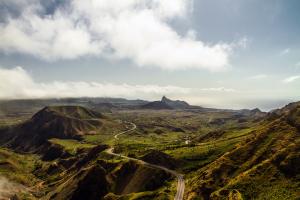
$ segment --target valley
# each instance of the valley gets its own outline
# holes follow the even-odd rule
[[[299,133],[300,103],[292,103],[283,108],[267,113],[257,110],[229,110],[206,108],[190,105],[183,101],[174,101],[163,96],[162,101],[148,102],[140,101],[96,99],[40,100],[28,100],[22,105],[19,101],[0,102],[1,113],[0,120],[0,176],[14,185],[9,192],[0,192],[2,199],[102,199],[106,200],[169,199],[181,200],[204,199],[298,199],[300,195],[299,158],[300,138]]]
[[[300,0],[86,0],[0,0],[0,200],[300,200]]]

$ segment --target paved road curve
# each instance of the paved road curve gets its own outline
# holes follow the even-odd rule
[[[184,179],[183,175],[178,173],[175,171],[162,166],[157,165],[145,162],[145,161],[134,158],[129,157],[119,154],[113,152],[114,150],[114,148],[112,147],[106,150],[106,151],[108,154],[124,158],[130,160],[132,160],[136,162],[152,168],[163,170],[177,177],[178,181],[177,186],[177,192],[174,198],[174,200],[183,200],[184,190],[185,188]],[[126,131],[124,131],[115,135],[114,138],[118,140],[120,138],[117,138],[121,135],[134,130],[136,129],[136,125],[134,123],[128,122],[128,123],[132,125],[132,128]]]
[[[121,132],[115,135],[114,134],[114,138],[118,140],[119,138],[117,137],[128,132],[135,130],[137,128],[135,124],[130,122],[125,122],[127,123],[133,126],[132,127],[132,128],[128,130]]]

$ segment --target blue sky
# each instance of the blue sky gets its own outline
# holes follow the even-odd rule
[[[134,99],[138,98],[152,100],[164,95],[189,101],[194,104],[212,107],[231,108],[252,108],[257,107],[267,110],[281,106],[291,101],[299,101],[300,77],[300,2],[296,0],[193,0],[160,0],[121,0],[117,1],[95,0],[88,2],[80,0],[61,1],[57,0],[48,1],[30,0],[0,0],[0,98],[33,98],[79,96],[108,96]]]

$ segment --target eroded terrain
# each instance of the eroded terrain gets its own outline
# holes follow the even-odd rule
[[[284,199],[297,199],[299,195],[299,156],[299,133],[300,103],[295,103],[278,110],[268,113],[264,113],[258,110],[224,110],[187,107],[172,109],[158,107],[156,102],[154,107],[145,106],[125,107],[112,106],[108,111],[86,105],[50,106],[43,109],[30,108],[19,113],[14,109],[2,113],[0,122],[1,128],[0,172],[2,179],[10,183],[8,188],[0,188],[1,198],[30,199],[97,199],[173,199],[177,192],[177,178],[166,171],[147,166],[141,162],[136,162],[135,159],[170,169],[184,176],[185,189],[183,199]],[[123,155],[124,157],[109,154],[106,150],[113,147],[114,154]],[[135,158],[132,160],[126,159],[126,157]],[[187,106],[181,102],[178,102],[182,106]],[[125,134],[114,136],[126,131]],[[172,102],[172,107],[178,104]]]

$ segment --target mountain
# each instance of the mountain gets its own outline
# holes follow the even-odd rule
[[[194,109],[191,105],[185,110],[179,110],[189,105],[181,101],[176,101],[163,97],[161,101],[151,102],[157,105],[171,110],[167,112],[157,112],[146,110],[123,110],[115,112],[119,107],[112,103],[92,103],[100,110],[104,108],[112,108],[112,113],[108,115],[80,106],[49,106],[42,109],[30,118],[3,118],[3,125],[0,124],[0,145],[5,148],[0,148],[0,163],[1,173],[30,189],[25,196],[18,193],[17,199],[101,199],[109,200],[124,199],[173,199],[176,191],[177,178],[164,171],[150,167],[142,162],[124,159],[105,153],[109,147],[114,147],[115,152],[171,169],[184,174],[184,181],[186,186],[183,199],[193,200],[200,199],[224,200],[259,199],[299,199],[300,161],[300,102],[290,104],[281,109],[266,113],[257,109],[247,110]],[[132,126],[125,122],[133,122],[137,128],[134,132],[123,134],[118,141],[114,139],[114,135],[130,130]],[[16,123],[18,119],[28,119],[20,122]],[[13,124],[6,123],[5,119]]]
[[[23,115],[31,115],[36,112],[47,106],[81,106],[98,110],[102,112],[111,111],[111,109],[128,109],[135,108],[150,102],[142,100],[129,100],[122,98],[105,98],[97,97],[93,98],[83,97],[80,98],[62,98],[50,99],[52,98],[46,99],[34,99],[4,100],[0,100],[0,116],[18,115],[22,114]]]
[[[239,112],[245,116],[252,116],[259,117],[263,117],[267,114],[266,113],[261,111],[260,109],[256,108],[251,110],[247,109],[243,109],[239,111]]]
[[[113,109],[119,108],[111,103],[97,103],[93,105],[92,108],[94,110],[100,112],[111,113]]]
[[[161,102],[164,102],[165,103],[174,109],[186,109],[190,108],[190,106],[187,102],[178,100],[173,100],[166,98],[168,97],[163,96],[161,100]]]
[[[141,109],[148,109],[161,110],[165,109],[169,110],[174,109],[166,103],[165,102],[157,101],[153,101],[155,102],[151,102],[141,106]]]
[[[162,109],[187,109],[192,108],[187,102],[178,100],[173,100],[166,98],[168,97],[163,96],[161,100],[162,101],[157,101],[151,102],[141,106],[142,109],[153,109],[157,110]]]
[[[267,114],[259,125],[253,129],[251,136],[217,159],[194,173],[194,177],[190,182],[190,187],[187,193],[188,199],[215,199],[297,199],[299,195],[300,154],[300,103],[298,102]]]
[[[29,120],[17,126],[10,129],[5,133],[6,137],[6,142],[8,141],[9,146],[19,149],[25,150],[31,150],[36,148],[46,143],[48,139],[52,138],[69,139],[80,139],[84,135],[91,134],[95,134],[95,131],[100,128],[103,124],[102,119],[103,121],[106,117],[100,113],[96,112],[80,106],[51,106],[44,108],[38,112]]]

